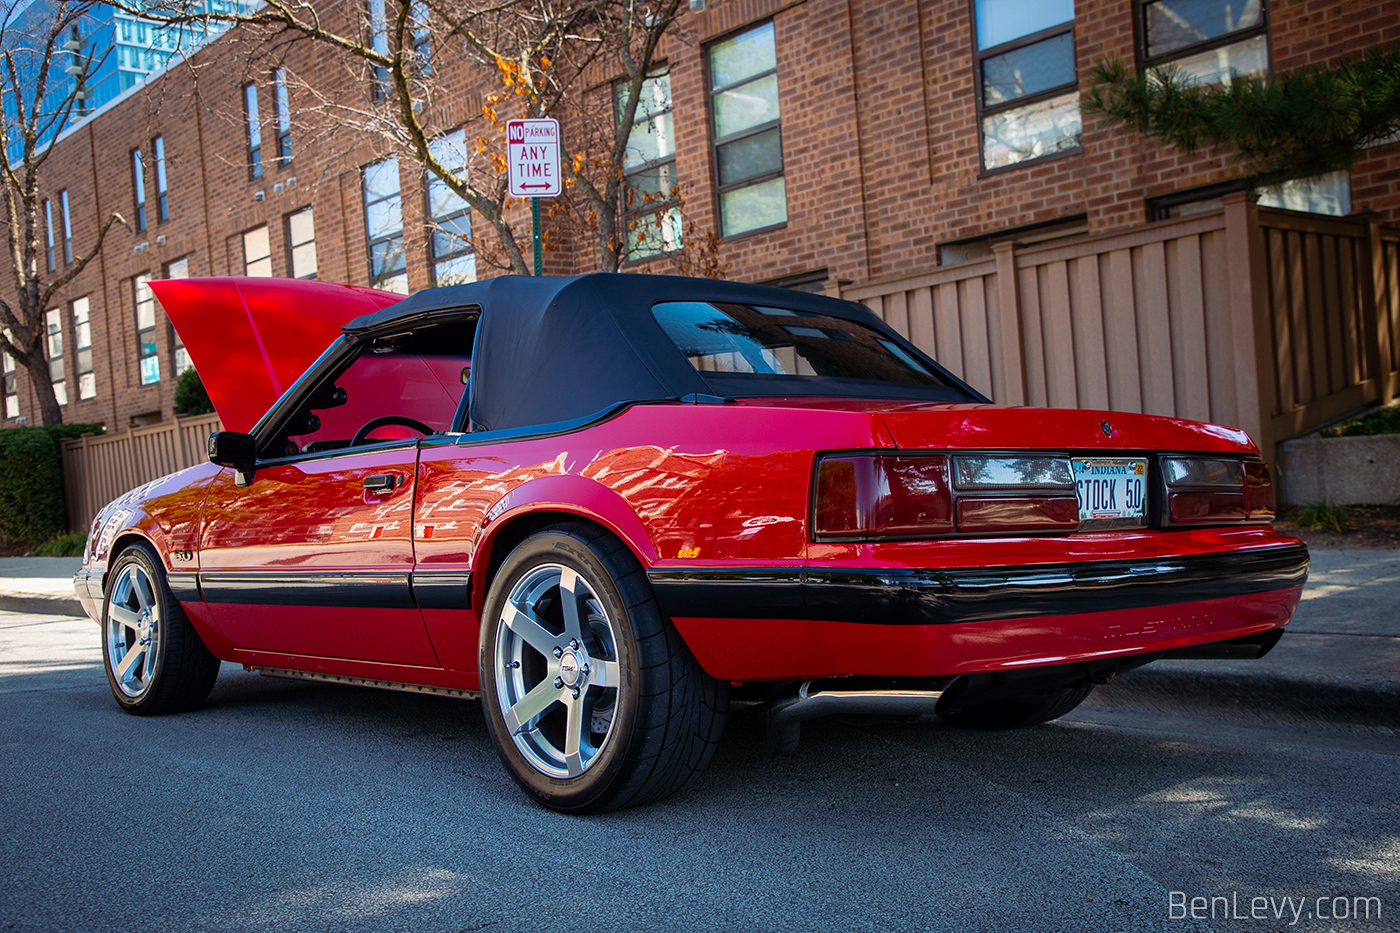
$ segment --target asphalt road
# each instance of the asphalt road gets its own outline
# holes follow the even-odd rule
[[[0,930],[745,931],[1396,930],[1400,928],[1400,743],[1395,729],[1366,722],[1307,722],[1177,704],[1168,709],[1132,695],[1132,684],[1110,686],[1063,722],[1017,733],[969,734],[935,724],[808,724],[795,757],[769,757],[757,717],[734,722],[712,767],[695,789],[659,805],[595,818],[566,817],[538,809],[518,792],[495,759],[477,703],[262,678],[226,665],[207,709],[180,716],[144,720],[120,713],[108,694],[91,621],[0,612],[0,711],[6,724],[0,756]],[[1330,919],[1367,905],[1372,920]]]

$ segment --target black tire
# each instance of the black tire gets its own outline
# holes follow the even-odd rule
[[[979,704],[969,705],[955,712],[938,714],[942,720],[957,727],[988,731],[1003,730],[1033,726],[1054,720],[1072,711],[1092,692],[1092,687],[1066,688],[1044,694],[1001,699]]]
[[[186,711],[201,706],[212,690],[221,664],[204,644],[169,589],[164,569],[154,553],[145,545],[131,545],[120,553],[109,572],[102,614],[102,646],[105,672],[114,698],[125,711],[137,715],[156,715]]]
[[[619,539],[593,524],[579,522],[548,527],[530,536],[507,556],[490,587],[481,628],[479,665],[484,714],[494,742],[512,778],[530,797],[550,809],[572,813],[599,812],[656,801],[685,787],[707,767],[722,734],[728,707],[728,683],[714,680],[702,670],[656,602],[642,566]],[[570,594],[576,611],[571,624],[564,609]]]

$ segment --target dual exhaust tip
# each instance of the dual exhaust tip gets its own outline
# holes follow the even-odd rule
[[[956,679],[913,681],[903,679],[897,682],[884,678],[845,678],[835,681],[807,681],[770,702],[767,709],[767,741],[770,751],[776,754],[790,754],[796,751],[800,741],[801,722],[811,719],[835,715],[871,715],[917,717],[935,714],[938,702]]]

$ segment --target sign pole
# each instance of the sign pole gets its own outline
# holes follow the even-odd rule
[[[542,197],[559,197],[563,189],[560,173],[560,157],[561,141],[558,121],[552,118],[510,119],[506,124],[507,150],[508,192],[515,198],[530,198],[533,234],[534,276],[543,276],[543,258],[540,201]]]
[[[533,244],[534,258],[534,276],[542,276],[542,249],[540,197],[532,197]]]

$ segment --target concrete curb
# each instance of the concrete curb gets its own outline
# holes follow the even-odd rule
[[[81,605],[76,597],[49,596],[34,594],[10,593],[0,593],[0,610],[6,611],[41,614],[86,617]]]

